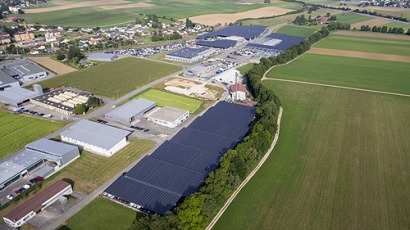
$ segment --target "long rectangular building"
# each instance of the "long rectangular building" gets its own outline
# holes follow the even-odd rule
[[[105,117],[112,120],[117,121],[121,123],[129,125],[131,123],[142,116],[149,111],[156,107],[156,103],[152,101],[148,100],[144,98],[138,98],[140,99],[132,100],[121,106],[105,114]]]

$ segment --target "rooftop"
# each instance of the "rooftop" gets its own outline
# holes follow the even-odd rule
[[[22,102],[31,98],[38,96],[38,94],[37,93],[23,88],[17,87],[12,87],[4,91],[0,91],[0,98],[2,98],[20,102]]]
[[[222,37],[237,36],[245,38],[247,40],[255,38],[260,36],[268,27],[264,26],[247,26],[237,25],[233,25],[223,29],[209,33],[203,35],[198,37],[198,39],[214,38],[218,37]]]
[[[198,48],[183,48],[175,51],[168,54],[166,55],[179,57],[186,58],[192,58],[198,56],[200,53],[205,51],[209,49],[208,47],[202,47]]]
[[[79,149],[75,146],[71,145],[60,142],[49,140],[43,138],[39,140],[31,143],[27,145],[26,146],[27,149],[41,150],[43,152],[49,152],[53,154],[53,155],[57,155],[61,156],[68,152],[73,151],[71,150]]]
[[[246,86],[243,84],[232,84],[234,85],[230,85],[229,88],[230,92],[238,92],[236,91],[242,92],[246,92]]]
[[[65,88],[61,88],[61,89],[54,90],[50,92],[45,93],[37,97],[31,99],[52,106],[68,111],[72,111],[74,110],[74,106],[75,104],[86,103],[88,99],[91,95],[90,93],[83,92],[79,92]]]
[[[156,111],[149,115],[150,118],[157,119],[169,122],[173,122],[187,112],[187,111],[182,109],[166,106],[164,106],[164,107]]]
[[[8,84],[16,82],[18,82],[18,81],[9,75],[3,70],[0,70],[0,84]]]
[[[111,60],[117,58],[117,55],[116,54],[108,53],[91,53],[91,55],[89,55],[88,59],[91,60],[100,60],[104,59]]]
[[[145,110],[150,107],[155,106],[156,106],[156,103],[152,101],[148,100],[144,98],[138,98],[140,99],[132,100],[121,106],[112,111],[109,112],[105,115],[110,116],[117,116],[122,117],[126,119],[128,119]]]
[[[201,46],[205,46],[209,47],[225,49],[231,47],[235,46],[237,43],[237,41],[233,40],[224,39],[222,40],[206,41],[202,40],[197,42],[196,44]]]
[[[20,153],[15,155],[5,160],[4,162],[0,163],[0,184],[1,184],[13,177],[34,164],[42,160],[42,155],[39,153],[32,151],[28,150],[24,150]]]
[[[38,73],[46,71],[37,65],[28,61],[24,60],[21,61],[18,61],[8,64],[5,65],[6,69],[13,71],[16,74],[20,76],[23,76]]]

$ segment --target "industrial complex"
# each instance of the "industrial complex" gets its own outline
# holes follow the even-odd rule
[[[165,56],[166,59],[171,60],[191,63],[196,62],[205,58],[208,57],[214,53],[215,53],[215,50],[207,47],[201,47],[199,48],[183,48],[179,50],[169,53]]]
[[[105,115],[106,118],[128,125],[135,121],[149,111],[156,107],[156,103],[152,101],[142,98],[138,98],[140,99],[132,100],[121,106],[106,114]]]
[[[189,111],[172,107],[166,106],[164,107],[159,109],[147,115],[147,120],[166,127],[171,128],[175,128],[185,120],[187,119],[189,115]]]

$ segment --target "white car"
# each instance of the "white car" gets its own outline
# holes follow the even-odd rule
[[[14,196],[10,194],[5,197],[9,200],[11,200],[15,197]]]
[[[27,184],[22,187],[25,189],[29,189],[31,186],[28,184]]]

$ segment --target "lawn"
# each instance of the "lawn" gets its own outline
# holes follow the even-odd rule
[[[104,198],[98,197],[90,203],[69,219],[65,225],[59,229],[63,230],[66,229],[77,230],[81,229],[98,230],[110,230],[114,229],[119,230],[128,230],[136,216],[136,211],[132,210],[114,202]]]
[[[293,25],[285,25],[277,30],[276,33],[286,34],[289,35],[296,36],[307,37],[313,34],[317,29],[315,28],[305,27]]]
[[[408,94],[410,91],[410,65],[406,63],[345,57],[341,57],[313,54],[306,54],[289,64],[281,67],[274,68],[268,73],[267,77],[320,83],[361,88],[366,89]]]
[[[241,191],[213,229],[387,229],[407,229],[410,225],[410,157],[410,143],[407,139],[410,135],[410,98],[355,91],[272,81],[266,81],[265,84],[276,92],[281,99],[284,111],[279,140],[271,155],[258,172]]]
[[[236,68],[240,73],[241,75],[245,75],[249,70],[253,68],[254,64],[252,63],[248,63],[248,64],[241,66],[237,68]]]
[[[187,110],[191,113],[193,113],[199,108],[200,108],[203,103],[203,101],[196,99],[176,94],[151,88],[152,89],[150,89],[139,94],[132,98],[143,98],[156,102],[158,106],[162,107],[165,106],[169,106],[182,109]]]
[[[70,86],[96,94],[112,98],[118,98],[152,81],[159,79],[177,71],[181,70],[181,67],[169,64],[135,58],[126,58],[115,61],[104,63],[93,67],[55,77],[40,82],[43,88],[55,88],[63,86]]]
[[[361,14],[350,12],[344,12],[336,15],[337,19],[337,21],[341,23],[345,23],[352,24],[365,21],[372,19],[373,18],[362,14]]]
[[[62,123],[48,121],[41,119],[34,118],[23,115],[17,115],[4,111],[0,111],[0,159],[24,147],[25,145],[51,133],[59,128],[64,127]]]
[[[315,44],[315,47],[342,50],[347,50],[365,52],[389,54],[409,56],[410,54],[410,41],[406,40],[397,40],[387,39],[351,36],[337,35],[332,34],[327,38],[322,40]]]

